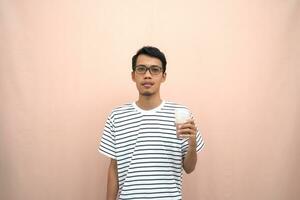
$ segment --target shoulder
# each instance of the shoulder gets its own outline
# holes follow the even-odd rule
[[[109,116],[111,118],[113,118],[119,115],[130,112],[130,111],[134,111],[134,108],[132,103],[127,103],[125,104],[124,104],[120,106],[116,107],[113,109],[112,110]]]
[[[164,105],[166,108],[175,109],[179,108],[188,109],[187,106],[177,103],[176,103],[172,101],[165,101],[165,105]]]
[[[127,110],[133,109],[133,107],[132,103],[128,103],[124,104],[114,108],[112,111],[113,112],[121,112]]]

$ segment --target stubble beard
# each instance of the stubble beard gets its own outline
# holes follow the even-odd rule
[[[143,96],[144,96],[148,97],[153,95],[153,93],[149,92],[144,92],[140,94]]]

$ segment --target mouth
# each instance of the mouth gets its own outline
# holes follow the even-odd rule
[[[145,82],[141,84],[143,85],[142,86],[146,88],[149,88],[153,86],[155,84],[151,82]]]

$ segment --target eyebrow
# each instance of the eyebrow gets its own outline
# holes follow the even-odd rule
[[[158,67],[162,68],[162,66],[156,65],[151,65],[149,66],[141,64],[136,66],[136,67],[140,66],[149,68],[152,67]]]

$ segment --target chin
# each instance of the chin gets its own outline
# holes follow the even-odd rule
[[[152,96],[154,94],[150,92],[144,92],[140,94],[143,96]]]

